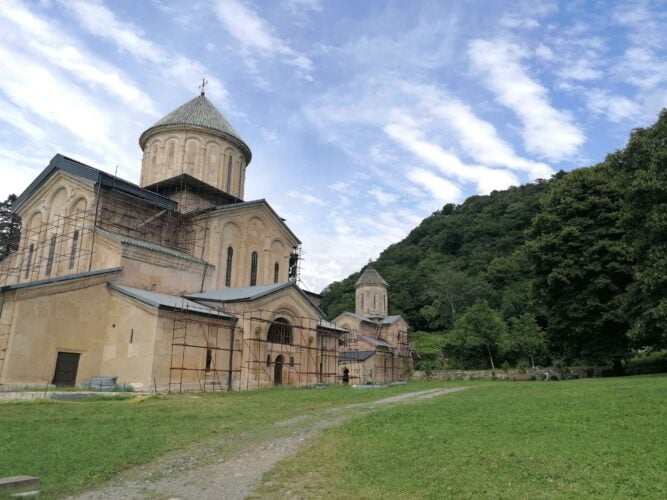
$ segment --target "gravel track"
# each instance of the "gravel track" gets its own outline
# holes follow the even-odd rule
[[[250,495],[263,476],[274,464],[295,454],[305,445],[317,437],[323,430],[355,417],[384,406],[402,404],[437,397],[464,390],[465,386],[445,389],[436,389],[407,393],[367,403],[349,404],[300,416],[271,425],[268,437],[256,439],[249,435],[227,436],[223,442],[208,444],[202,448],[171,454],[125,474],[126,478],[116,480],[101,489],[87,492],[69,499],[89,500],[126,499],[221,499],[230,500],[243,499]],[[219,458],[221,448],[235,450],[226,458]]]

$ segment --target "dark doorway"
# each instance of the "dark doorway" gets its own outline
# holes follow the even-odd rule
[[[350,378],[349,372],[350,372],[348,368],[344,368],[343,373],[342,380],[344,384],[349,384]]]
[[[274,385],[282,385],[282,379],[283,357],[284,356],[280,355],[275,358],[274,365]]]
[[[80,355],[79,353],[59,352],[58,351],[55,372],[52,383],[57,386],[74,386],[76,382],[76,378],[77,374]]]

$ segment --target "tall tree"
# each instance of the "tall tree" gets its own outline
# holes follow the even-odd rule
[[[541,213],[536,217],[531,232],[532,240],[527,244],[529,255],[534,265],[534,293],[546,316],[548,337],[551,351],[568,360],[582,360],[596,363],[613,362],[618,366],[628,352],[628,320],[623,313],[624,295],[632,279],[632,254],[625,241],[622,224],[623,208],[623,187],[607,164],[603,164],[596,167],[576,170],[554,182],[543,201]]]
[[[456,358],[467,368],[485,367],[487,359],[491,369],[495,369],[495,357],[499,350],[499,341],[506,333],[506,325],[498,312],[490,308],[486,301],[478,301],[463,314],[457,321],[446,339],[445,352]]]
[[[12,213],[12,208],[17,198],[13,193],[5,201],[0,203],[0,262],[11,253],[16,251],[20,242],[21,224],[21,220],[16,214]]]
[[[606,161],[621,174],[626,193],[625,213],[622,222],[627,245],[631,247],[635,258],[633,265],[634,279],[627,292],[625,314],[631,319],[630,335],[634,348],[667,349],[667,110],[663,110],[657,122],[651,127],[634,131],[625,150],[610,156]]]
[[[544,332],[538,325],[534,315],[530,313],[526,313],[518,317],[509,318],[507,332],[501,338],[499,344],[501,353],[503,358],[514,363],[524,360],[529,360],[533,368],[535,367],[535,358],[546,353],[546,340]]]

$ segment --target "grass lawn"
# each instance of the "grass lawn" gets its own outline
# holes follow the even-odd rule
[[[370,401],[404,392],[455,384],[437,383],[413,383],[403,386],[379,390],[355,391],[342,386],[319,389],[280,388],[239,393],[223,393],[196,395],[163,396],[125,400],[41,401],[0,403],[0,477],[25,474],[42,478],[42,497],[53,497],[90,488],[126,469],[148,462],[156,457],[198,442],[203,443],[241,433],[272,432],[269,424],[308,412],[346,403]]]
[[[326,431],[324,438],[291,459],[281,463],[265,475],[260,495],[269,497],[374,498],[667,498],[667,375],[555,382],[506,382],[474,386],[465,391],[426,401],[382,410]]]

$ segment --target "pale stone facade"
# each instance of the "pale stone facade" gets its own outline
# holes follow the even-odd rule
[[[339,373],[348,375],[350,383],[363,384],[386,384],[404,380],[405,371],[412,366],[412,359],[408,341],[409,324],[399,315],[388,316],[388,285],[379,273],[368,265],[355,285],[355,313],[345,312],[334,319],[334,323],[346,330],[344,347],[339,354]]]
[[[245,171],[251,159],[251,150],[203,94],[171,112],[141,135],[140,144],[144,152],[140,185],[133,184],[58,154],[18,199],[14,208],[24,224],[18,252],[0,262],[0,384],[41,385],[48,383],[79,385],[91,377],[109,376],[143,390],[225,389],[240,390],[275,384],[298,385],[339,382],[338,349],[344,330],[323,320],[323,314],[315,302],[296,285],[300,241],[265,200],[243,201]]]

